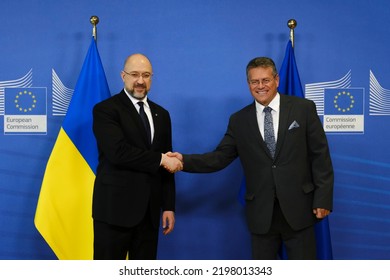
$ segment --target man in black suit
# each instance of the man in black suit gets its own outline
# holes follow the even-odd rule
[[[126,59],[121,76],[124,83],[124,89],[119,93],[96,105],[93,110],[93,129],[97,142],[99,153],[99,162],[95,181],[93,198],[94,240],[94,259],[156,259],[158,235],[160,222],[160,214],[162,210],[162,225],[164,234],[168,234],[173,231],[175,220],[174,214],[175,208],[175,188],[174,175],[166,171],[162,166],[172,171],[176,171],[182,168],[181,162],[175,158],[167,157],[165,153],[172,150],[171,129],[171,122],[169,113],[165,109],[148,99],[147,95],[150,89],[153,74],[151,64],[148,58],[140,54],[133,54]]]
[[[316,259],[316,246],[314,224],[329,214],[333,205],[333,169],[326,137],[314,103],[306,99],[279,94],[277,90],[279,79],[274,62],[265,56],[250,60],[246,70],[249,89],[255,101],[231,116],[226,133],[214,151],[203,154],[182,155],[178,153],[171,154],[184,162],[184,172],[213,172],[223,169],[239,156],[241,161],[246,179],[246,216],[252,240],[252,255],[254,259],[277,259],[277,254],[283,241],[289,259]]]

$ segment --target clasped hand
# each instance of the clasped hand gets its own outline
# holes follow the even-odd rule
[[[169,152],[165,154],[162,154],[162,166],[167,170],[172,173],[174,173],[182,170],[183,168],[183,157],[180,153],[174,152],[176,153]]]

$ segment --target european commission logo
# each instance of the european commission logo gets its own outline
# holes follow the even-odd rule
[[[335,89],[325,89],[324,94],[324,115],[323,124],[325,132],[339,132],[360,133],[364,133],[364,88],[339,88]]]
[[[33,71],[31,68],[30,71],[20,78],[11,80],[0,81],[0,116],[2,116],[4,121],[4,135],[47,135],[47,116],[48,112],[47,103],[47,87],[32,87],[33,81]],[[52,106],[51,111],[53,116],[63,117],[65,116],[73,94],[74,90],[66,87],[64,85],[54,70],[52,68]]]
[[[313,101],[316,104],[318,116],[323,116],[323,126],[326,133],[345,133],[349,134],[358,133],[364,133],[364,110],[365,106],[364,102],[365,98],[365,88],[351,87],[351,70],[341,78],[337,80],[307,84],[305,86],[305,98]],[[372,94],[370,91],[370,97]],[[370,115],[372,114],[370,110]]]
[[[46,88],[31,87],[21,88],[16,87],[14,88],[4,88],[4,134],[47,134],[47,95]]]

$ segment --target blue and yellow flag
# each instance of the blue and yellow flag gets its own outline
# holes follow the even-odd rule
[[[93,258],[93,232],[92,209],[92,197],[93,187],[98,160],[98,152],[92,129],[92,110],[94,105],[111,96],[95,41],[93,37],[80,74],[66,115],[46,167],[35,215],[35,226],[59,259],[65,259],[80,260]]]

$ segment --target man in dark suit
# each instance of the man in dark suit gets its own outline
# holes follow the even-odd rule
[[[164,234],[168,234],[173,231],[175,220],[174,214],[175,208],[175,188],[174,175],[166,171],[162,166],[172,171],[178,170],[182,168],[181,162],[175,158],[168,157],[164,153],[172,150],[170,114],[165,109],[148,99],[147,95],[150,89],[152,77],[152,67],[148,58],[140,54],[136,54],[127,57],[121,76],[124,83],[124,89],[119,93],[96,105],[93,110],[93,129],[97,142],[99,153],[99,162],[95,181],[93,198],[94,240],[94,259],[156,259],[158,235],[160,222],[160,214],[162,210],[162,225]]]
[[[283,241],[289,259],[316,259],[316,246],[314,224],[329,214],[333,204],[333,169],[326,137],[314,103],[305,99],[279,94],[277,90],[279,79],[274,62],[265,56],[250,60],[246,70],[249,89],[255,101],[231,116],[226,133],[214,151],[203,154],[182,155],[178,153],[171,154],[184,162],[184,172],[213,172],[224,168],[239,156],[241,161],[246,179],[246,216],[252,240],[252,255],[254,259],[275,259]]]

